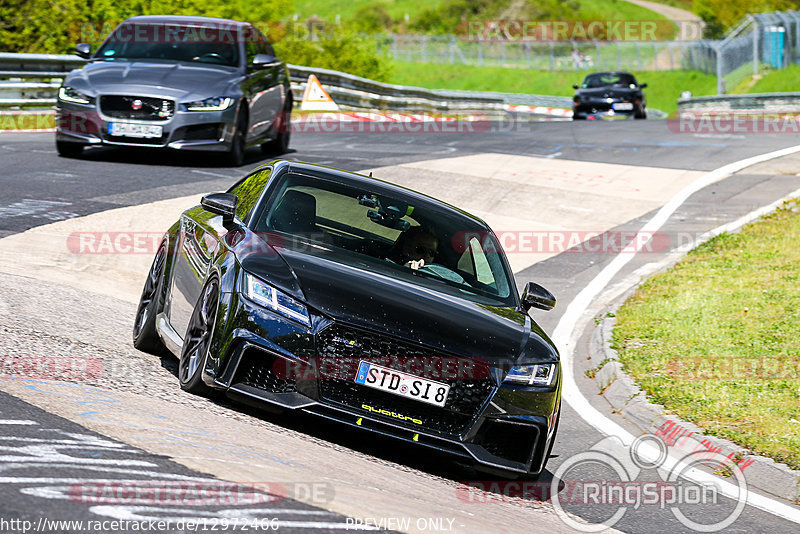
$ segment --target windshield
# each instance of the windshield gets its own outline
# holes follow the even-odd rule
[[[583,88],[595,88],[613,86],[637,86],[635,78],[631,74],[623,73],[595,73],[587,76],[583,83]]]
[[[292,238],[280,240],[284,247],[346,263],[418,284],[485,304],[507,306],[516,306],[514,282],[504,263],[502,251],[495,237],[485,226],[454,210],[443,210],[441,205],[388,196],[380,192],[349,184],[341,184],[289,173],[283,177],[275,189],[254,228],[257,233],[275,233]]]
[[[235,30],[231,28],[196,26],[180,26],[173,24],[120,24],[93,57],[108,60],[126,60],[137,59],[177,61],[215,64],[236,67],[239,63],[239,52]]]

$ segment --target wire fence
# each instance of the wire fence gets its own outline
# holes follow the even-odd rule
[[[719,95],[735,91],[745,79],[768,70],[781,69],[800,62],[800,10],[748,15],[721,40],[663,41],[528,41],[474,41],[456,36],[403,34],[376,37],[378,48],[394,60],[403,62],[504,67],[553,71],[610,70],[658,71],[671,70],[696,70],[715,75]]]
[[[378,37],[378,48],[395,60],[413,63],[427,63],[506,67],[556,71],[561,70],[601,69],[610,70],[670,70],[692,68],[697,59],[692,41],[661,41],[639,42],[624,41],[562,42],[497,42],[467,41],[454,36],[434,36],[401,34]],[[707,61],[705,57],[699,61]]]

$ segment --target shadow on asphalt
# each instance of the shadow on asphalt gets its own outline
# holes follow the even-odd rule
[[[90,147],[84,150],[83,155],[76,157],[63,157],[64,160],[74,159],[79,160],[151,166],[225,168],[242,168],[240,167],[232,167],[227,161],[225,152],[186,151],[167,149],[154,149],[131,147],[104,147]],[[286,153],[265,153],[256,146],[247,149],[243,167],[249,168],[253,165],[269,161],[276,158],[286,156],[297,151],[291,149]]]
[[[481,471],[464,462],[433,450],[413,446],[400,441],[363,431],[307,414],[292,414],[286,411],[274,412],[267,407],[253,406],[232,401],[220,392],[215,392],[210,400],[218,405],[315,438],[333,444],[385,461],[400,464],[400,468],[409,467],[453,482],[458,499],[482,502],[513,499],[534,502],[548,502],[553,474],[546,469],[537,477],[529,476],[513,479]],[[162,354],[161,366],[177,378],[178,360],[170,354]],[[559,481],[558,492],[564,489],[564,483]],[[550,459],[557,458],[558,454],[551,454]],[[175,388],[180,388],[176,379]]]

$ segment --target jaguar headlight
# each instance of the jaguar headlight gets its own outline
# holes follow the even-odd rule
[[[509,383],[539,386],[549,386],[553,384],[556,376],[556,364],[551,363],[547,364],[542,364],[517,366],[513,366],[503,382]]]
[[[78,91],[68,86],[63,86],[59,89],[58,98],[62,101],[79,104],[92,104],[93,98]]]
[[[222,111],[229,108],[233,104],[234,100],[233,98],[225,97],[213,97],[202,100],[193,102],[185,103],[186,109],[189,111]]]
[[[246,298],[283,316],[310,327],[311,323],[310,317],[306,307],[301,303],[286,294],[263,281],[247,273],[243,273],[243,284],[242,293]]]

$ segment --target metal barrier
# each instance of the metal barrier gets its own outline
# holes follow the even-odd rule
[[[769,93],[696,97],[678,100],[678,112],[707,112],[711,113],[718,112],[742,112],[746,111],[786,113],[791,112],[800,112],[800,92],[790,92],[785,93]]]
[[[416,87],[387,84],[336,71],[293,65],[289,65],[293,90],[298,95],[302,94],[309,75],[314,74],[326,88],[337,103],[344,108],[365,109],[433,111],[440,112],[467,110],[481,110],[486,111],[501,110],[508,104],[548,107],[571,108],[573,99],[566,97],[490,92],[432,90]],[[0,53],[0,89],[0,107],[19,106],[51,105],[55,103],[58,87],[68,72],[85,64],[85,60],[72,55],[28,54]]]

